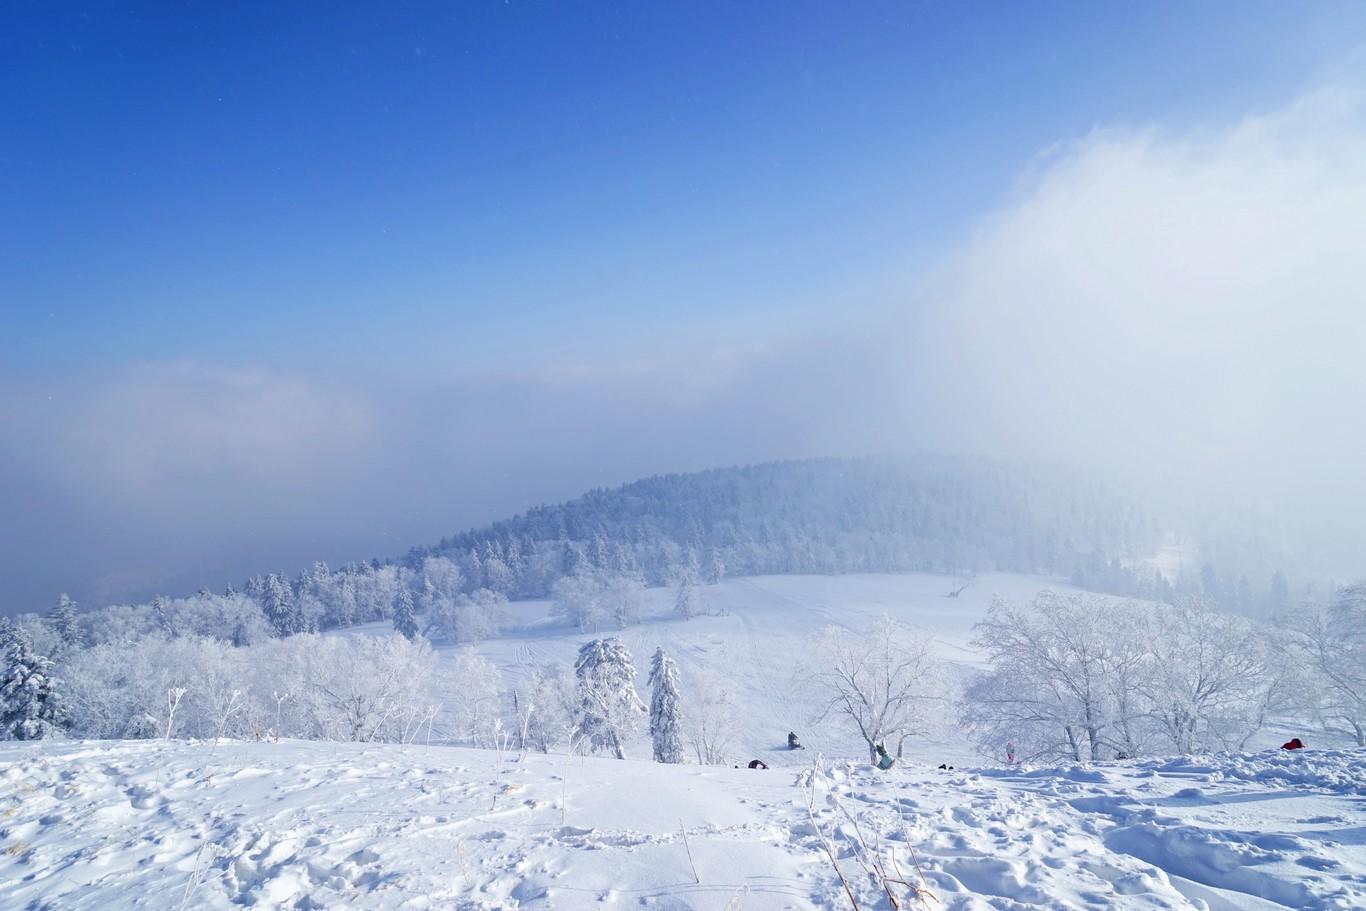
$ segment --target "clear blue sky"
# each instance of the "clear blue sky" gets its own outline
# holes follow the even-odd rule
[[[19,370],[181,357],[278,366],[339,364],[418,376],[547,356],[580,357],[629,345],[639,333],[705,334],[815,306],[875,302],[964,230],[965,221],[1007,191],[1024,162],[1047,145],[1100,124],[1191,121],[1278,102],[1360,38],[1332,5],[1266,3],[619,3],[526,2],[396,3],[40,3],[8,3],[0,17],[0,304],[5,312],[0,357]]]

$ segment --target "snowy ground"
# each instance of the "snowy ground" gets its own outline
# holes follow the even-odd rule
[[[821,843],[827,839],[863,908],[887,907],[860,868],[860,834],[914,879],[913,851],[936,909],[1093,908],[1360,909],[1366,906],[1366,754],[1359,752],[1266,753],[1237,758],[1117,763],[1084,768],[944,772],[910,766],[887,773],[840,765],[811,791],[800,769],[757,771],[534,755],[525,758],[451,747],[304,743],[111,742],[0,745],[0,907],[8,909],[251,908],[571,908],[754,909],[850,907]]]
[[[957,909],[1097,908],[1366,909],[1366,751],[1334,751],[1314,736],[1306,753],[1260,752],[1241,757],[1111,763],[1056,769],[1002,768],[999,758],[975,755],[946,716],[940,733],[911,742],[906,759],[888,775],[856,761],[863,748],[834,723],[811,724],[812,705],[793,675],[808,636],[828,622],[859,628],[883,612],[934,635],[941,656],[961,669],[978,662],[967,642],[994,593],[1023,601],[1054,580],[986,575],[955,599],[945,595],[957,583],[943,576],[871,576],[738,578],[706,590],[718,615],[682,621],[670,616],[671,592],[653,589],[641,623],[618,633],[637,657],[641,692],[649,656],[661,643],[681,665],[683,687],[703,671],[727,674],[740,697],[736,759],[764,758],[771,771],[653,764],[643,738],[630,744],[628,762],[552,755],[519,757],[441,745],[144,742],[0,744],[0,909],[632,907],[670,909],[848,908],[850,903],[822,845],[827,839],[862,908],[889,907],[860,869],[861,842],[878,844],[913,879],[912,850],[933,900],[923,907]],[[511,678],[547,661],[570,663],[586,635],[549,620],[546,601],[512,604],[509,629],[480,648]],[[811,783],[810,765],[819,753],[830,758],[831,777]],[[808,750],[784,750],[787,731],[799,730]],[[1290,731],[1268,730],[1255,746],[1274,746]],[[388,631],[379,625],[342,634]]]

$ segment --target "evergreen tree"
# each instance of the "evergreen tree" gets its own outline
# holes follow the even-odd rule
[[[649,680],[652,690],[649,728],[653,746],[653,759],[662,763],[681,763],[683,755],[680,700],[677,665],[659,647],[653,657]]]
[[[154,597],[151,607],[154,621],[158,629],[170,635],[171,629],[170,619],[167,609],[168,601],[164,595],[158,595]]]
[[[21,634],[17,625],[8,616],[0,616],[0,654],[4,654],[10,643],[19,638]]]
[[[280,638],[304,631],[297,612],[292,588],[285,576],[272,573],[266,576],[260,587],[261,591],[260,602],[263,612]]]
[[[22,636],[14,635],[5,647],[0,665],[0,740],[37,740],[60,735],[66,714],[60,691],[61,681],[52,675],[52,661],[33,652]]]
[[[712,547],[707,561],[706,580],[707,584],[719,584],[725,577],[726,571],[725,560],[719,548]]]
[[[578,686],[579,707],[575,736],[581,746],[595,751],[608,750],[618,759],[625,759],[622,741],[634,732],[645,709],[635,689],[635,671],[631,655],[619,639],[594,639],[581,647],[575,668]]]
[[[57,603],[47,617],[47,622],[59,639],[63,647],[80,647],[83,643],[83,634],[78,621],[76,610],[76,604],[65,592],[59,596]]]
[[[416,640],[418,633],[416,614],[413,598],[407,585],[400,585],[396,599],[393,618],[393,629],[409,640]]]
[[[680,575],[675,595],[674,612],[686,620],[705,612],[705,607],[702,594],[693,578],[685,573]]]

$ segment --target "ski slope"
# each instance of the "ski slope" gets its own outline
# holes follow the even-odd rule
[[[1044,588],[1076,590],[1060,579],[1013,574],[984,574],[953,599],[947,595],[963,583],[955,577],[933,574],[856,574],[835,576],[793,575],[738,578],[702,588],[713,615],[684,620],[673,615],[673,589],[648,588],[639,622],[621,630],[610,628],[584,633],[551,617],[551,601],[522,601],[509,604],[509,621],[499,637],[479,644],[478,651],[497,664],[508,682],[544,663],[558,663],[571,668],[582,643],[601,635],[621,638],[635,658],[638,691],[648,699],[647,677],[650,657],[660,645],[679,664],[685,702],[690,681],[702,674],[724,674],[737,694],[740,730],[732,752],[736,763],[759,757],[772,766],[807,762],[808,756],[786,750],[787,733],[795,730],[808,750],[834,758],[857,758],[867,754],[860,741],[835,719],[814,723],[822,705],[816,694],[801,686],[801,666],[811,637],[830,623],[859,631],[883,614],[927,635],[954,677],[980,664],[981,658],[970,646],[973,624],[984,617],[994,596],[1024,603]],[[967,765],[1004,761],[1004,743],[1000,755],[981,756],[963,737],[949,705],[930,733],[906,742],[905,759],[911,763]],[[1252,747],[1270,747],[1304,731],[1272,725],[1253,739]],[[379,622],[339,631],[338,635],[390,634],[391,625]],[[649,758],[650,746],[643,734],[628,746],[628,757]],[[437,643],[438,660],[451,660],[457,649]]]
[[[645,694],[650,655],[660,646],[679,664],[685,700],[689,681],[704,673],[723,674],[735,686],[742,722],[734,750],[735,761],[762,758],[772,766],[805,761],[808,757],[786,751],[786,734],[795,730],[808,750],[839,758],[863,756],[865,748],[835,721],[812,724],[821,707],[800,684],[800,666],[810,637],[830,623],[859,630],[884,613],[932,638],[940,655],[953,667],[973,666],[980,659],[969,647],[973,624],[984,616],[994,594],[1026,601],[1044,587],[1071,588],[1058,580],[1007,574],[982,575],[955,599],[946,595],[962,582],[952,577],[930,574],[832,576],[769,576],[732,579],[703,589],[712,615],[685,620],[673,615],[673,589],[647,589],[640,622],[624,628],[583,633],[552,618],[550,601],[521,601],[509,605],[509,623],[498,638],[478,644],[478,651],[498,665],[507,680],[515,679],[540,664],[557,662],[571,668],[582,643],[601,635],[621,638],[635,658],[640,693]],[[962,739],[948,712],[929,736],[906,743],[907,758],[916,762],[962,764],[980,760]],[[388,624],[372,624],[341,631],[341,635],[388,634]],[[627,754],[649,758],[649,744],[642,736],[633,743]],[[437,643],[438,654],[448,660],[456,649]]]

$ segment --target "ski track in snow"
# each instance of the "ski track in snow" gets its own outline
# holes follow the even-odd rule
[[[846,761],[821,776],[791,768],[757,771],[559,756],[516,756],[450,747],[310,743],[54,742],[0,745],[0,907],[20,909],[228,908],[574,908],[753,909],[849,907],[822,847],[827,839],[864,908],[888,906],[858,865],[859,837],[894,851],[903,874],[918,868],[938,907],[950,909],[1104,908],[1357,909],[1366,907],[1366,752],[1349,751],[1110,763],[1047,769],[934,770],[905,767],[884,774]]]

